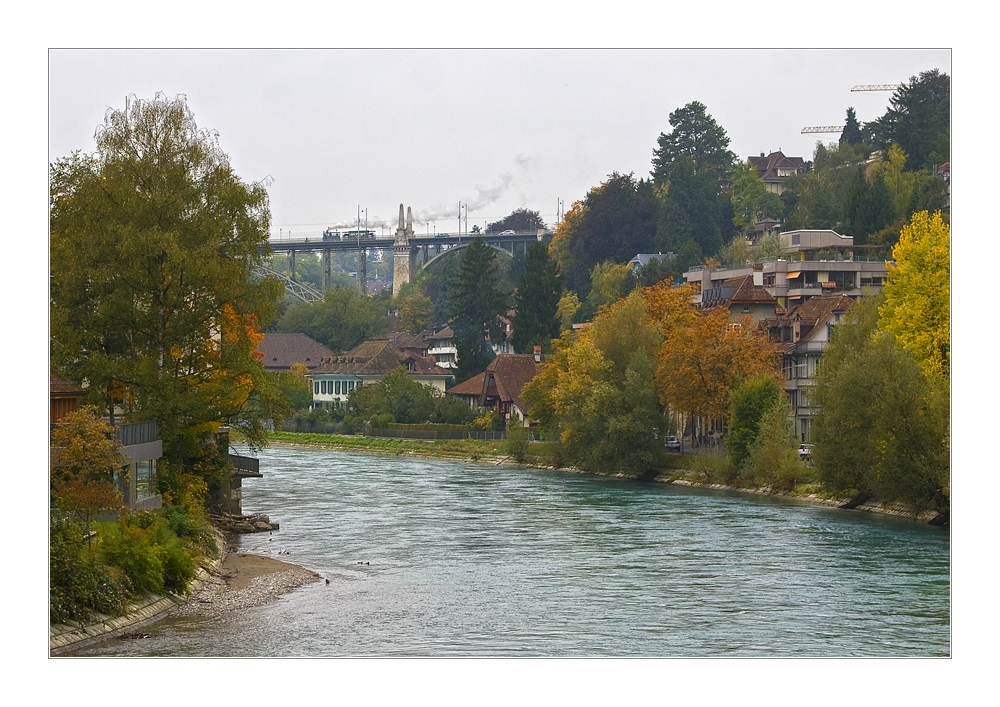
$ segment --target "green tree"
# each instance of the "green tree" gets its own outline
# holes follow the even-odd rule
[[[168,99],[158,93],[154,100],[127,99],[124,110],[109,110],[96,135],[96,151],[89,156],[78,152],[50,166],[51,359],[74,380],[89,380],[88,401],[113,413],[121,406],[127,418],[156,420],[167,456],[183,461],[186,451],[196,453],[199,437],[226,422],[243,434],[252,447],[264,444],[266,438],[261,420],[281,398],[267,394],[251,400],[255,390],[269,391],[265,371],[256,356],[259,322],[271,321],[283,288],[277,280],[257,279],[253,272],[267,257],[270,216],[264,184],[241,182],[219,146],[216,133],[199,128],[184,98]]]
[[[909,79],[909,83],[901,84],[890,99],[890,107],[884,115],[865,126],[872,131],[874,146],[886,153],[892,144],[897,144],[909,156],[911,168],[915,170],[923,169],[930,170],[950,160],[950,77],[936,68]]]
[[[303,333],[336,352],[347,351],[364,341],[384,334],[389,326],[385,307],[378,301],[360,294],[356,288],[335,287],[326,291],[323,300],[316,302],[301,302],[288,308],[278,325],[278,331],[285,333]]]
[[[525,272],[518,282],[514,297],[514,314],[512,320],[512,342],[515,352],[530,353],[537,344],[546,353],[551,352],[551,340],[559,337],[560,321],[558,308],[561,292],[561,281],[555,262],[549,257],[547,244],[535,242],[528,247],[525,262]]]
[[[414,292],[403,300],[398,311],[398,325],[402,330],[412,334],[416,334],[431,327],[433,320],[434,305],[430,298],[419,292]]]
[[[739,470],[739,476],[742,481],[752,486],[763,486],[768,485],[780,490],[788,491],[794,488],[797,483],[812,481],[813,473],[798,455],[792,420],[792,410],[787,398],[782,396],[762,414],[759,424],[758,433],[750,445]]]
[[[470,244],[462,255],[457,276],[453,282],[451,321],[457,352],[456,382],[461,382],[482,372],[494,356],[489,342],[503,342],[505,335],[504,325],[500,317],[508,313],[509,293],[502,288],[496,253],[479,235]]]
[[[767,218],[781,218],[784,206],[779,195],[768,190],[766,184],[757,174],[756,168],[748,162],[741,162],[733,168],[730,179],[733,191],[731,201],[734,212],[733,223],[745,234],[752,232],[758,221]]]
[[[297,411],[307,409],[312,403],[313,399],[309,382],[304,375],[309,371],[303,363],[293,363],[289,371],[278,371],[273,374],[276,379],[277,386],[282,395],[287,399],[292,410]]]
[[[835,489],[855,493],[855,503],[873,497],[883,500],[902,500],[920,508],[931,505],[946,509],[949,467],[946,442],[947,428],[947,409],[936,402],[934,390],[923,373],[919,361],[899,343],[891,332],[878,330],[879,310],[885,299],[881,294],[865,297],[845,315],[834,331],[824,355],[813,398],[820,411],[813,426],[813,456],[822,481]]]
[[[730,429],[727,441],[727,452],[734,468],[739,469],[749,456],[751,447],[760,436],[762,420],[767,412],[782,400],[783,392],[775,376],[761,373],[751,377],[742,382],[732,393],[730,399],[729,424]]]
[[[659,185],[671,180],[672,167],[677,160],[683,156],[691,159],[694,164],[694,173],[711,173],[716,181],[723,179],[737,159],[728,148],[730,141],[724,129],[708,114],[705,106],[698,101],[694,101],[671,113],[668,120],[673,129],[669,134],[661,133],[657,140],[658,147],[654,149],[652,177],[655,184]]]
[[[840,144],[845,144],[858,145],[865,142],[865,138],[863,129],[861,125],[857,120],[854,108],[850,107],[847,111],[845,127],[839,140]]]
[[[533,211],[522,208],[517,208],[510,214],[502,219],[488,224],[485,232],[488,234],[500,233],[506,230],[512,230],[520,232],[527,231],[533,231],[545,228],[545,224],[538,211]]]
[[[722,246],[722,231],[720,224],[722,217],[721,201],[715,175],[710,172],[697,172],[695,162],[687,155],[682,155],[671,164],[668,173],[669,183],[660,201],[659,217],[656,229],[655,246],[660,252],[667,250],[682,252],[687,244],[695,244],[701,255],[716,255]]]

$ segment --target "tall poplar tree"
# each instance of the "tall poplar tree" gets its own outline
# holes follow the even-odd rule
[[[199,128],[183,96],[171,100],[158,93],[153,100],[128,99],[123,110],[109,109],[96,135],[96,151],[90,155],[77,152],[50,165],[51,363],[77,381],[89,382],[88,400],[112,414],[119,406],[128,419],[157,421],[166,456],[180,460],[197,449],[200,436],[227,423],[242,431],[251,445],[264,444],[262,421],[278,413],[281,399],[256,354],[258,323],[272,321],[282,291],[280,282],[256,278],[253,272],[267,254],[270,216],[264,184],[243,182],[235,173],[214,132]]]

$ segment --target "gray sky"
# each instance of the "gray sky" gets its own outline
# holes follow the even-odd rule
[[[108,107],[122,109],[126,95],[185,94],[200,127],[215,129],[240,178],[253,182],[268,176],[274,235],[317,236],[325,227],[354,225],[360,206],[373,229],[394,229],[400,203],[413,207],[416,231],[456,232],[459,203],[468,204],[468,226],[498,220],[520,206],[539,211],[547,224],[554,224],[559,199],[567,210],[614,171],[647,177],[658,134],[671,131],[668,114],[692,101],[701,101],[731,139],[730,147],[740,158],[780,149],[787,155],[811,159],[817,139],[836,140],[838,135],[799,134],[804,126],[843,125],[847,107],[854,107],[862,123],[884,114],[892,92],[851,92],[858,84],[897,84],[934,67],[952,74],[949,50],[844,50],[305,50],[50,50],[49,55],[49,160],[94,147],[93,134]]]

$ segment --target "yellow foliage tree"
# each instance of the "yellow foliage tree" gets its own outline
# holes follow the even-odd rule
[[[943,222],[940,211],[931,216],[925,211],[914,213],[909,224],[902,229],[899,242],[891,251],[896,264],[888,263],[888,279],[885,289],[885,302],[880,308],[880,329],[892,332],[903,345],[910,348],[921,363],[927,377],[948,376],[950,369],[950,226]]]

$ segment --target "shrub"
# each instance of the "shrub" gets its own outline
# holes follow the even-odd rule
[[[197,569],[197,564],[191,553],[181,540],[174,535],[158,546],[159,554],[163,570],[163,587],[168,591],[178,594],[187,594],[189,590],[189,583],[194,579]]]
[[[520,463],[525,461],[531,438],[531,433],[529,429],[522,426],[520,418],[516,413],[513,413],[508,424],[507,438],[503,445],[504,450],[510,456]]]
[[[372,416],[370,422],[371,428],[384,429],[390,428],[396,421],[394,416],[390,413],[378,413],[373,415]]]
[[[118,567],[128,578],[135,592],[146,592],[161,593],[164,588],[164,569],[159,548],[151,541],[155,528],[143,529],[120,521],[116,524],[109,524],[100,539],[99,558],[106,564]]]
[[[111,615],[123,615],[131,587],[126,577],[118,570],[101,565],[85,542],[82,525],[67,519],[53,519],[50,524],[50,622],[61,623],[72,620],[80,621],[92,617],[95,612]]]

